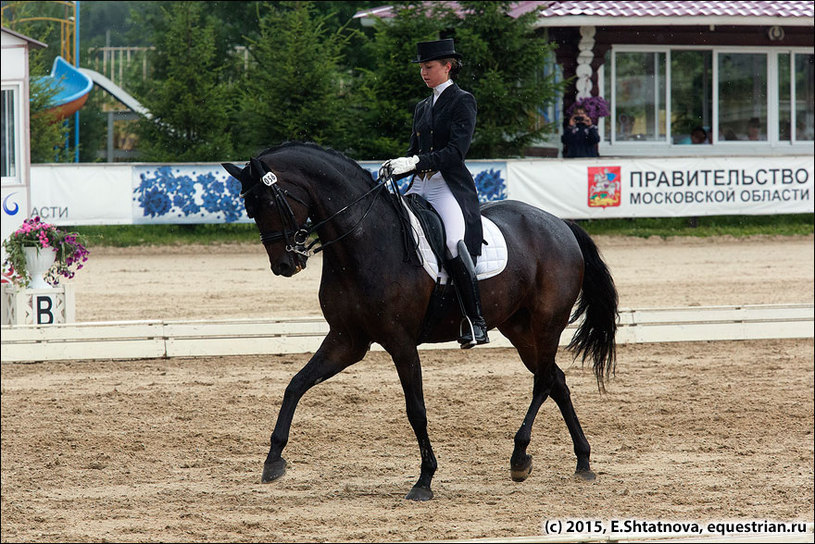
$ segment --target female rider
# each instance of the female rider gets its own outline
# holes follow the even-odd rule
[[[476,101],[472,94],[461,89],[451,80],[461,68],[461,55],[455,51],[452,39],[417,43],[417,58],[411,61],[420,65],[422,79],[433,91],[432,95],[419,102],[415,109],[409,149],[406,156],[387,161],[383,166],[397,179],[410,174],[416,175],[407,194],[416,193],[425,198],[440,215],[445,227],[448,258],[445,265],[458,289],[467,316],[472,326],[470,330],[464,330],[459,341],[463,349],[488,342],[487,327],[484,321],[474,263],[481,253],[482,231],[479,201],[474,181],[464,162],[474,131],[477,110]]]

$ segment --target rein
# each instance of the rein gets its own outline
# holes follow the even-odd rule
[[[272,172],[268,172],[262,176],[261,181],[240,194],[240,198],[244,198],[259,187],[265,186],[270,187],[284,227],[284,231],[264,231],[260,233],[260,239],[263,244],[285,241],[285,251],[297,254],[306,258],[321,251],[348,236],[356,230],[368,216],[376,200],[373,198],[362,216],[349,230],[335,239],[322,243],[318,238],[306,245],[308,238],[320,228],[370,195],[376,194],[386,186],[388,181],[395,186],[392,176],[387,178],[381,169],[379,175],[373,187],[355,200],[320,222],[311,225],[305,224],[298,227],[294,214],[288,202],[289,197],[309,209],[309,205],[301,199],[279,186],[277,176]],[[314,247],[317,243],[321,243],[318,247]]]

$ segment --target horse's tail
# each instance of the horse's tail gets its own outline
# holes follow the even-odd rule
[[[577,306],[569,322],[574,322],[585,314],[585,318],[567,347],[575,352],[575,358],[582,356],[583,363],[591,356],[599,390],[604,391],[604,381],[614,371],[616,363],[616,336],[618,313],[618,296],[613,279],[594,242],[586,232],[574,222],[566,221],[577,240],[584,258],[584,275],[582,289]]]

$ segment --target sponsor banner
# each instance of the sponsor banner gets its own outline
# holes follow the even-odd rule
[[[582,219],[593,218],[674,217],[717,215],[763,215],[813,212],[815,195],[812,157],[769,156],[763,157],[645,158],[616,158],[508,161],[508,198],[524,201],[564,218]]]
[[[16,230],[22,225],[23,220],[27,218],[28,200],[28,188],[23,184],[10,185],[3,186],[0,198],[2,202],[2,220],[0,224],[2,228],[2,240],[6,239]],[[5,261],[6,255],[5,247],[0,246],[0,264]],[[7,281],[7,279],[3,274],[2,281]]]
[[[31,165],[31,216],[39,216],[43,221],[60,226],[75,225],[100,225],[129,224],[133,223],[128,196],[131,190],[131,165],[83,164],[66,164],[62,165]]]
[[[22,185],[10,186],[2,186],[2,239],[4,240],[21,225],[23,221],[27,216],[28,203],[27,196],[27,188]]]

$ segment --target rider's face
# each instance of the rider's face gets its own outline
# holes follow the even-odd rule
[[[449,63],[443,63],[437,60],[420,63],[421,72],[421,76],[428,88],[433,88],[446,81],[449,79],[449,73],[451,66]]]

